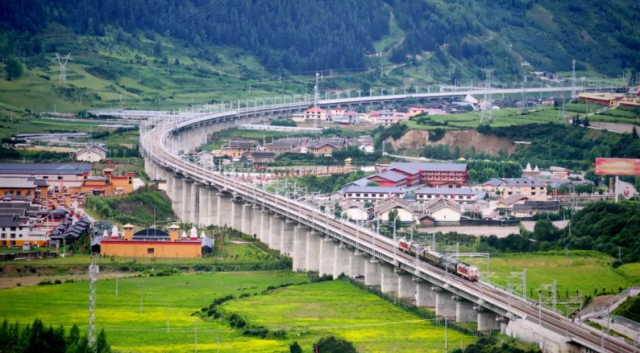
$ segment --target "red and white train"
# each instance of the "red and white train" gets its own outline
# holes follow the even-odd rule
[[[403,238],[398,241],[397,246],[399,250],[413,256],[417,256],[421,260],[450,272],[470,281],[474,282],[478,280],[478,270],[477,268],[450,256],[436,252],[429,247],[421,245],[416,242],[411,242]]]

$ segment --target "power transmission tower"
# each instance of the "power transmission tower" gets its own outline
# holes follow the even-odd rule
[[[571,99],[572,99],[576,96],[575,87],[576,78],[575,67],[575,60],[573,60],[572,63],[572,82]]]
[[[66,83],[66,67],[68,62],[71,58],[70,57],[70,53],[63,57],[62,57],[57,53],[55,53],[56,57],[56,61],[59,63],[60,71],[59,77],[59,81],[63,83]]]
[[[88,339],[89,345],[94,352],[97,352],[97,347],[96,343],[97,339],[96,316],[95,308],[96,300],[96,284],[99,271],[99,267],[93,260],[89,267],[90,286],[89,289],[89,324]]]
[[[316,73],[316,79],[314,89],[314,107],[317,108],[319,103],[320,98],[319,94],[319,81],[318,83],[319,77],[319,73]],[[319,114],[314,121],[314,128],[318,127],[317,126],[317,119],[319,118]]]
[[[492,110],[491,95],[490,91],[491,87],[491,74],[495,69],[482,69],[486,75],[485,89],[484,96],[484,103],[482,107],[481,118],[480,122],[482,123],[486,119],[490,122],[492,122],[493,118]]]

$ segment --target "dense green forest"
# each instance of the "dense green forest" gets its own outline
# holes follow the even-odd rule
[[[368,62],[366,54],[376,52],[375,43],[389,35],[393,18],[402,34],[397,43],[391,43],[384,49],[391,52],[390,60],[399,63],[427,60],[426,67],[437,66],[445,70],[452,81],[484,77],[481,68],[495,67],[497,77],[513,79],[523,74],[521,63],[527,60],[536,70],[555,71],[570,70],[572,58],[578,60],[578,69],[594,69],[603,74],[620,76],[623,69],[640,69],[640,30],[635,26],[640,18],[640,4],[632,0],[564,2],[549,0],[530,1],[512,0],[456,0],[445,2],[434,0],[347,0],[336,2],[313,0],[302,1],[268,0],[245,1],[229,0],[162,0],[152,1],[82,0],[75,2],[56,0],[6,1],[0,9],[0,57],[23,57],[54,51],[56,47],[43,34],[46,28],[55,23],[65,26],[78,35],[104,37],[110,28],[132,34],[143,32],[147,40],[157,43],[159,35],[183,40],[198,48],[200,58],[215,61],[217,56],[207,46],[216,45],[236,47],[253,54],[269,70],[288,70],[294,73],[312,73],[316,70],[333,69],[365,70],[367,66],[376,69],[381,63],[375,58]],[[158,57],[162,54],[162,46],[156,45]]]
[[[114,26],[130,33],[145,32],[152,41],[156,34],[173,36],[187,41],[196,46],[202,46],[207,44],[237,46],[256,55],[268,69],[286,69],[297,72],[329,68],[365,69],[365,52],[374,50],[373,42],[389,32],[389,14],[381,0],[346,0],[337,2],[315,1],[292,2],[283,0],[241,1],[226,0],[222,1],[190,0],[186,1],[168,0],[149,1],[85,0],[74,2],[55,0],[27,0],[7,2],[0,10],[0,22],[5,28],[34,35],[42,32],[49,23],[56,22],[73,30],[78,35],[105,36],[107,26]],[[32,42],[18,50],[30,52],[43,50],[40,43]]]

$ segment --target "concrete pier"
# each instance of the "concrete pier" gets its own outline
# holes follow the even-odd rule
[[[305,267],[307,271],[319,271],[320,255],[320,250],[322,238],[321,237],[321,233],[311,230],[307,231],[307,235],[306,256],[305,254],[306,263]]]
[[[242,200],[235,197],[233,198],[232,199],[232,205],[231,203],[232,211],[232,220],[231,227],[237,230],[242,231],[242,216],[243,216],[242,212],[243,204],[244,204]]]
[[[372,258],[369,260],[365,261],[365,285],[369,285],[373,286],[376,285],[381,285],[381,266],[376,258]]]
[[[336,246],[333,242],[332,238],[326,236],[320,243],[320,251],[319,274],[320,276],[333,275],[334,266],[335,248]]]
[[[293,267],[292,265],[294,271],[306,271],[306,259],[307,237],[308,237],[306,228],[300,225],[296,225],[294,228],[294,240],[292,256],[293,258]]]
[[[348,275],[349,271],[349,256],[350,252],[345,244],[341,244],[335,247],[335,253],[333,271],[333,275],[334,279],[339,277],[342,274]]]
[[[259,235],[261,233],[262,229],[262,213],[259,206],[257,204],[253,204],[252,207],[252,234],[250,235],[256,239],[261,239]]]
[[[231,224],[232,218],[231,220],[232,210],[232,204],[231,195],[222,192],[218,194],[218,225],[222,227],[224,226],[231,227],[232,223]]]
[[[198,223],[201,228],[209,224],[210,207],[211,203],[209,197],[210,191],[211,190],[207,187],[203,185],[199,187],[199,203],[200,207],[199,218]]]
[[[253,214],[252,205],[248,203],[246,203],[242,205],[242,225],[241,229],[242,233],[244,233],[252,236],[253,234],[252,228],[253,218]]]
[[[415,298],[416,290],[416,283],[412,279],[412,275],[405,273],[397,273],[398,279],[398,297],[403,298]]]
[[[276,214],[272,214],[270,221],[271,223],[270,227],[269,240],[268,244],[270,248],[280,251],[281,250],[282,222],[282,217]]]
[[[456,322],[477,322],[477,313],[474,309],[474,303],[471,302],[463,298],[457,297],[453,297],[456,302],[456,313],[455,318]]]
[[[485,331],[500,330],[500,324],[498,320],[496,320],[500,317],[496,314],[484,308],[480,307],[476,309],[477,313],[477,317],[478,331]]]
[[[432,285],[429,283],[417,277],[413,279],[416,283],[416,306],[421,307],[435,308],[436,304],[436,292],[431,289]]]
[[[454,319],[456,315],[456,302],[452,297],[452,293],[438,287],[432,287],[436,294],[436,315],[444,317],[445,316],[451,319]]]
[[[365,274],[364,267],[365,269],[365,262],[366,260],[363,253],[357,249],[353,252],[349,252],[349,271],[348,275],[353,278],[360,276],[364,276]]]
[[[398,289],[398,276],[393,267],[389,265],[382,265],[381,268],[381,291],[384,293],[396,293]]]
[[[282,225],[281,251],[282,255],[289,256],[293,253],[294,237],[294,230],[295,222],[290,219],[286,219]]]

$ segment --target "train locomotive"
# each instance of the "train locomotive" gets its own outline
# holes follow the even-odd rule
[[[401,238],[398,242],[397,246],[400,251],[417,257],[421,260],[438,267],[465,279],[474,282],[478,280],[478,270],[477,268],[450,256],[436,252],[427,246],[423,246],[416,242],[411,242],[403,238]]]

